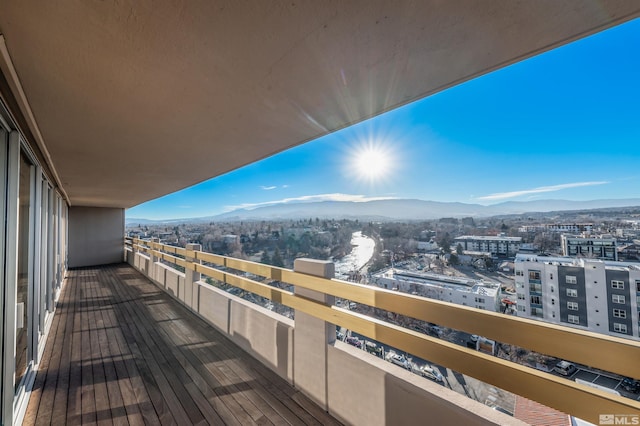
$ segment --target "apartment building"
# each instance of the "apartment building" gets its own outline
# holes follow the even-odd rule
[[[640,265],[631,263],[580,258],[552,257],[518,254],[515,261],[515,279],[517,295],[517,315],[521,316],[579,328],[600,333],[640,340],[639,318],[640,312]]]
[[[483,252],[487,252],[494,256],[508,257],[513,256],[519,251],[522,240],[522,237],[510,237],[502,235],[495,236],[462,236],[454,238],[454,246],[460,244],[465,251]]]
[[[547,232],[561,233],[582,234],[582,233],[589,234],[593,232],[594,225],[591,223],[553,223],[551,224],[525,225],[518,228],[518,231],[524,233]]]
[[[479,280],[428,273],[404,270],[396,268],[389,268],[373,275],[370,282],[384,289],[393,289],[434,299],[495,312],[499,311],[500,305],[500,284],[496,282],[490,282]]]
[[[593,258],[597,259],[618,261],[617,240],[611,237],[597,236],[590,237],[588,236],[562,235],[561,240],[562,252],[563,256]]]

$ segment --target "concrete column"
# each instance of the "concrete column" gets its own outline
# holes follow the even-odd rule
[[[197,295],[198,287],[195,283],[201,279],[201,274],[190,269],[191,268],[185,268],[185,280],[184,291],[179,291],[179,298],[190,308],[197,311],[198,307],[198,299]],[[201,251],[201,245],[199,244],[186,244],[186,251]],[[188,262],[201,264],[201,261],[187,255],[185,259]]]
[[[159,281],[157,275],[157,270],[160,269],[156,267],[156,263],[160,259],[151,251],[149,253],[149,265],[147,273],[149,278],[159,284]],[[159,238],[151,238],[151,243],[159,243]],[[150,245],[152,250],[156,249]]]
[[[336,326],[300,311],[295,310],[294,346],[294,386],[326,410],[328,410],[327,356],[328,346],[335,342],[336,334]],[[294,271],[325,278],[333,278],[335,273],[335,265],[329,261],[322,261],[311,259],[296,259],[294,263]],[[322,293],[295,286],[294,293],[309,299],[332,305],[335,301],[335,297]]]

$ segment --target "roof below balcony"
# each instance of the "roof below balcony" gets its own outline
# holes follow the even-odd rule
[[[49,167],[74,206],[130,207],[192,185],[531,56],[639,16],[640,3],[625,1],[544,0],[532,2],[502,1],[341,1],[287,2],[263,1],[79,2],[65,6],[52,2],[0,0],[0,33],[42,137],[41,151],[51,159]],[[2,73],[8,78],[6,58]],[[38,134],[31,124],[30,133]]]

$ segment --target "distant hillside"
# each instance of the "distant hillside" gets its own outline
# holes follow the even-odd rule
[[[504,215],[544,212],[588,210],[608,208],[635,207],[640,205],[640,199],[593,200],[589,201],[541,200],[522,202],[511,201],[487,206],[454,202],[440,202],[410,199],[395,199],[364,202],[352,202],[334,201],[278,204],[249,210],[241,209],[214,216],[186,219],[160,220],[156,221],[136,218],[126,218],[126,224],[140,224],[220,221],[287,220],[304,218],[341,219],[358,219],[362,221],[420,220],[430,220],[445,217],[486,217]]]

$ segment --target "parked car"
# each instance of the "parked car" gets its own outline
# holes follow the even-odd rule
[[[513,413],[510,412],[503,408],[499,406],[495,406],[494,405],[493,410],[495,410],[508,415],[513,416]]]
[[[388,358],[386,359],[392,363],[402,367],[406,369],[410,369],[410,365],[408,360],[407,359],[404,355],[398,354],[392,352]]]
[[[362,348],[362,344],[360,340],[355,337],[349,336],[347,338],[346,336],[345,342],[349,344],[358,348]]]
[[[434,381],[441,383],[444,381],[443,377],[440,372],[430,366],[426,365],[420,368],[420,372],[422,376]]]
[[[625,378],[621,381],[620,386],[624,389],[629,392],[635,393],[639,393],[640,391],[640,382],[631,378],[626,377],[628,378]]]
[[[556,365],[553,370],[559,374],[567,377],[573,375],[577,370],[576,366],[573,364],[567,361],[562,360],[564,361],[561,361],[557,364]]]
[[[433,325],[429,326],[429,334],[431,334],[433,336],[438,337],[442,336],[443,332],[442,328],[436,325]]]
[[[376,344],[372,342],[367,341],[365,344],[365,350],[370,353],[376,356],[381,357],[382,357],[383,351],[381,347],[380,347]]]

